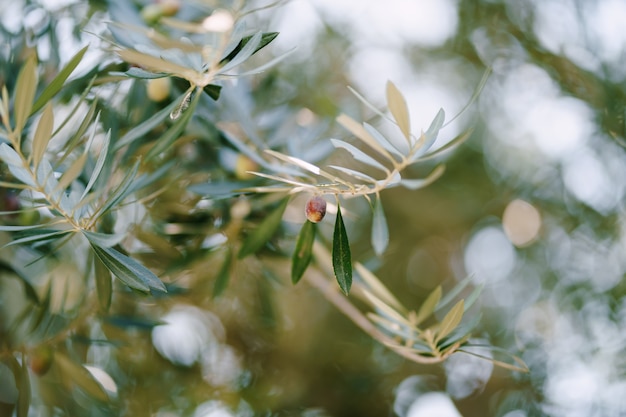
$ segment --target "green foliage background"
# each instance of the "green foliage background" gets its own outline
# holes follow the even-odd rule
[[[409,415],[410,404],[425,393],[445,392],[463,416],[622,415],[626,405],[619,394],[626,383],[624,183],[624,76],[618,65],[601,55],[602,47],[591,35],[581,47],[596,63],[587,65],[574,53],[547,46],[541,37],[538,2],[459,1],[456,33],[436,48],[406,42],[403,48],[417,75],[456,62],[448,83],[461,91],[458,109],[446,109],[447,121],[469,100],[484,74],[493,71],[474,105],[461,117],[454,149],[405,169],[413,180],[443,175],[427,188],[381,187],[368,199],[327,199],[336,211],[314,226],[303,215],[309,187],[288,200],[273,187],[285,187],[281,179],[304,181],[320,194],[338,194],[299,163],[348,167],[372,175],[374,166],[354,151],[333,150],[329,138],[344,139],[378,158],[344,115],[383,130],[384,120],[345,87],[353,84],[348,66],[359,44],[347,28],[327,18],[309,50],[288,54],[277,61],[276,32],[285,4],[245,14],[266,2],[193,2],[167,12],[161,3],[110,0],[47,7],[35,2],[15,2],[9,11],[18,24],[0,26],[0,86],[5,86],[3,118],[0,208],[0,415],[181,415],[352,416]],[[521,70],[548,83],[555,97],[573,99],[585,108],[593,126],[581,146],[568,154],[546,157],[502,110],[506,94]],[[504,276],[492,281],[469,268],[468,252],[482,230],[504,230],[504,212],[516,198],[528,202],[541,217],[541,229],[533,241],[515,246],[506,242],[516,262]],[[191,35],[189,43],[181,38],[220,8],[238,10],[248,29],[226,37]],[[387,84],[387,106],[399,128],[396,134],[410,141],[403,102],[407,92]],[[586,194],[577,194],[566,173],[584,169],[610,178]],[[341,289],[374,330],[361,329],[346,309]],[[435,129],[413,125],[413,133],[452,138],[433,113]],[[488,344],[486,361],[458,352],[469,344]],[[585,5],[553,1],[586,24]],[[165,82],[162,101],[149,92],[153,77]],[[168,25],[168,17],[195,23],[195,27]],[[419,357],[415,360],[399,355],[405,345]],[[489,266],[491,253],[482,251],[480,264]],[[19,148],[29,164],[25,167],[12,149]],[[529,373],[506,369],[526,363]],[[380,289],[370,269],[390,291]],[[37,182],[28,186],[31,165]],[[358,89],[365,97],[382,93]],[[207,62],[194,62],[194,52]],[[380,340],[397,343],[385,348]]]

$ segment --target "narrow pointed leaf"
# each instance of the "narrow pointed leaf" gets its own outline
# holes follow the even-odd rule
[[[378,298],[402,314],[406,314],[407,310],[397,299],[382,283],[372,272],[360,263],[356,261],[355,265],[355,269],[359,276],[366,284],[372,293]]]
[[[256,252],[264,246],[273,236],[281,223],[282,217],[290,198],[284,198],[278,207],[265,218],[258,227],[251,232],[243,243],[238,254],[238,258],[241,259]]]
[[[54,240],[74,232],[71,230],[62,230],[40,229],[30,230],[23,232],[25,236],[16,239],[10,242],[2,247],[6,247],[14,245],[18,245],[26,243],[47,241]]]
[[[96,287],[99,305],[101,310],[105,312],[109,310],[112,298],[112,279],[111,272],[96,255],[94,258],[94,271]]]
[[[92,244],[92,248],[94,252],[106,267],[117,277],[124,283],[130,287],[138,290],[146,292],[152,289],[164,292],[167,292],[166,288],[162,281],[153,273],[148,269],[135,260],[123,254],[112,248],[102,247]]]
[[[91,243],[98,246],[110,248],[120,243],[126,236],[123,234],[108,234],[89,231],[83,229],[82,233],[89,241]]]
[[[288,56],[294,52],[297,48],[295,47],[289,50],[288,50],[280,55],[261,65],[250,70],[244,71],[234,75],[226,74],[220,74],[220,76],[226,76],[224,77],[232,76],[241,77],[259,74],[273,67],[277,64],[282,61]]]
[[[73,384],[77,386],[90,396],[95,399],[106,403],[109,399],[108,395],[104,389],[88,370],[83,366],[74,362],[62,353],[57,351],[54,356],[56,365],[63,375],[64,382],[69,385]]]
[[[257,47],[260,46],[262,39],[262,34],[259,32],[254,35],[250,38],[236,55],[230,60],[224,64],[220,69],[220,73],[225,73],[232,69],[241,64],[249,58],[258,50]]]
[[[188,106],[183,112],[181,117],[177,118],[175,123],[158,139],[156,143],[145,156],[146,160],[149,160],[160,154],[170,148],[181,135],[194,113],[195,108],[201,94],[195,94]]]
[[[316,188],[315,185],[302,182],[280,177],[275,175],[267,174],[253,171],[249,171],[249,173],[259,177],[266,178],[285,183],[305,188],[314,189]]]
[[[365,143],[371,148],[388,159],[393,162],[394,160],[387,150],[374,138],[364,126],[345,114],[342,114],[335,119],[339,123],[356,137]]]
[[[494,365],[502,367],[502,368],[525,373],[529,372],[529,369],[522,359],[501,348],[495,346],[467,344],[464,348],[458,350],[458,351],[487,360],[493,363]],[[492,357],[487,356],[474,352],[472,348],[480,348],[500,354],[511,359],[515,364],[493,359]]]
[[[61,90],[65,82],[81,61],[89,46],[85,46],[73,56],[67,64],[45,88],[32,107],[31,114],[36,113],[41,108],[53,97]]]
[[[43,111],[35,132],[32,145],[32,158],[34,167],[36,168],[43,156],[47,147],[52,134],[54,120],[52,103],[48,103]]]
[[[342,291],[345,295],[348,295],[352,284],[352,266],[351,255],[347,233],[345,227],[341,213],[341,209],[339,205],[337,207],[337,213],[333,236],[332,256],[333,268],[336,279]]]
[[[402,152],[393,145],[383,134],[370,124],[364,122],[363,125],[364,129],[385,149],[391,153],[396,155],[400,157],[404,156]]]
[[[339,171],[356,178],[374,184],[378,181],[366,174],[361,172],[340,166],[333,165],[329,165],[329,167]]]
[[[460,300],[446,315],[441,322],[437,334],[436,340],[438,341],[442,339],[452,332],[460,323],[463,317],[464,309],[464,300]]]
[[[98,211],[98,215],[101,216],[114,207],[121,201],[128,196],[129,191],[137,174],[139,166],[139,161],[137,161],[126,176],[122,181],[104,204]]]
[[[138,65],[158,73],[162,73],[173,74],[186,79],[191,82],[196,78],[200,76],[200,74],[193,70],[184,66],[144,53],[129,49],[118,50],[117,52],[123,60],[131,64]]]
[[[372,233],[371,237],[372,245],[376,254],[379,256],[383,254],[389,243],[389,232],[386,219],[380,198],[375,198],[374,211],[372,223]]]
[[[210,97],[214,100],[216,101],[219,99],[222,87],[218,85],[213,84],[209,84],[203,88],[203,91]]]
[[[2,143],[0,146],[0,159],[9,165],[11,165],[19,167],[23,167],[23,160],[15,150],[10,146],[6,143]]]
[[[416,314],[415,319],[416,325],[419,325],[433,313],[442,296],[442,289],[439,285],[425,300]]]
[[[117,150],[144,136],[156,127],[162,124],[163,122],[178,105],[180,105],[180,100],[175,100],[164,108],[160,110],[151,117],[128,131],[115,143],[114,150]]]
[[[17,409],[17,417],[27,417],[30,405],[31,399],[31,391],[30,380],[28,371],[28,367],[24,355],[22,355],[22,363],[20,369],[19,375],[18,392],[19,390]]]
[[[390,123],[394,123],[394,120],[393,120],[387,115],[381,111],[375,106],[367,100],[364,96],[357,92],[354,88],[350,87],[347,88],[358,98],[358,99],[375,113],[383,119],[389,121]]]
[[[437,114],[431,123],[430,127],[428,129],[424,134],[424,142],[419,150],[418,155],[422,155],[428,151],[432,146],[436,140],[439,132],[442,127],[445,120],[445,112],[441,107]]]
[[[406,139],[410,141],[410,119],[408,109],[405,98],[395,85],[390,81],[388,81],[386,91],[388,107],[391,113]]]
[[[473,132],[472,128],[466,130],[447,143],[443,146],[433,151],[422,156],[420,156],[417,152],[412,159],[412,162],[421,162],[431,160],[440,156],[449,150],[463,143],[470,137]]]
[[[435,311],[438,311],[444,308],[448,305],[452,303],[471,282],[473,276],[470,275],[458,282],[453,288],[448,291],[445,296],[441,299],[436,307]]]
[[[70,166],[63,174],[59,180],[55,191],[62,191],[66,189],[70,184],[80,176],[82,172],[88,157],[88,153],[82,153]]]
[[[115,72],[111,72],[110,75],[115,75],[122,74],[129,77],[133,78],[144,79],[151,79],[164,78],[170,75],[166,73],[158,73],[147,71],[138,67],[130,67],[126,72],[120,73]]]
[[[397,324],[402,326],[408,329],[413,329],[414,327],[411,322],[407,320],[404,316],[389,305],[385,302],[374,295],[369,291],[363,288],[363,293],[369,302],[378,312]]]
[[[227,247],[223,262],[217,275],[213,288],[213,298],[219,297],[225,290],[228,284],[231,275],[232,253],[231,249]]]
[[[8,165],[9,172],[17,179],[23,183],[29,186],[36,188],[37,184],[32,176],[32,174],[28,169],[14,165]]]
[[[233,50],[229,52],[227,56],[220,61],[220,65],[224,65],[229,62],[239,54],[245,46],[249,43],[253,36],[246,36],[237,44]],[[260,42],[256,46],[255,53],[266,46],[271,42],[278,36],[278,32],[270,32],[262,34]]]
[[[438,347],[444,351],[451,347],[453,345],[459,342],[463,343],[467,341],[471,336],[471,332],[479,325],[482,319],[482,314],[479,313],[472,316],[470,320],[465,321],[446,337],[442,342],[438,344]]]
[[[344,141],[336,139],[330,139],[332,144],[337,148],[342,148],[348,151],[357,160],[361,162],[376,168],[384,172],[388,172],[388,169],[379,162],[362,151],[354,146]]]
[[[306,220],[303,225],[299,234],[298,237],[294,253],[293,252],[292,263],[291,276],[293,284],[296,284],[301,278],[309,265],[312,258],[312,252],[317,228],[315,224],[307,220]]]
[[[445,165],[438,165],[426,178],[420,179],[403,179],[400,181],[400,185],[406,188],[411,190],[415,190],[426,187],[436,181],[440,177],[442,176],[445,171]]]
[[[99,177],[107,157],[110,140],[110,135],[111,131],[109,130],[106,135],[98,156],[96,163],[92,172],[89,180],[80,198],[82,201],[89,192]]]
[[[16,86],[14,92],[15,99],[14,106],[14,115],[15,129],[18,133],[22,131],[30,114],[33,107],[33,102],[37,85],[37,65],[35,57],[33,53],[28,59],[20,71],[16,82]]]
[[[52,222],[50,223],[42,223],[34,225],[4,225],[0,224],[0,231],[13,232],[43,228],[47,226],[49,226],[60,223],[62,222]]]
[[[466,312],[478,299],[484,288],[485,283],[482,283],[473,289],[472,293],[467,297],[465,299],[464,297],[465,303],[464,311]]]

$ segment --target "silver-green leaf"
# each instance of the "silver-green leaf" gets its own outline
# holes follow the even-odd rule
[[[389,242],[389,232],[386,219],[383,208],[382,203],[380,198],[375,198],[374,209],[372,224],[372,233],[371,237],[372,245],[376,254],[379,256],[383,254],[387,247]]]

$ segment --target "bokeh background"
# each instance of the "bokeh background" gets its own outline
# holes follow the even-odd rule
[[[472,312],[483,316],[475,338],[518,354],[531,369],[527,375],[496,368],[489,362],[457,354],[441,366],[421,366],[402,359],[370,339],[307,285],[294,286],[252,261],[238,265],[226,294],[214,300],[202,286],[174,299],[141,302],[137,307],[121,297],[114,306],[121,317],[143,315],[146,321],[91,323],[89,336],[118,341],[84,348],[86,360],[108,370],[124,415],[217,417],[236,416],[280,416],[519,417],[542,416],[575,417],[626,416],[626,215],[623,204],[626,187],[626,29],[626,0],[531,0],[293,0],[250,16],[250,25],[281,33],[267,54],[298,48],[273,70],[226,87],[214,113],[217,120],[240,122],[243,113],[268,142],[287,136],[302,158],[315,159],[329,137],[346,136],[332,121],[341,111],[385,128],[346,87],[351,86],[380,108],[384,108],[385,83],[391,79],[406,96],[413,126],[426,128],[441,106],[449,118],[462,110],[489,67],[491,74],[477,101],[443,130],[435,146],[441,146],[471,125],[475,131],[466,143],[446,155],[447,173],[424,191],[390,190],[382,194],[390,229],[391,247],[377,259],[369,245],[369,214],[365,208],[354,204],[348,223],[355,258],[367,263],[406,305],[416,308],[439,283],[447,289],[468,275],[486,287]],[[110,5],[103,1],[1,1],[2,56],[10,57],[10,36],[25,28],[37,33],[51,32],[56,39],[36,45],[41,58],[64,62],[87,41],[98,47],[98,39],[79,29],[102,34]],[[211,259],[190,263],[177,279],[190,281],[217,268]],[[294,239],[299,219],[288,210],[285,240]],[[181,215],[164,204],[162,218]],[[90,60],[99,60],[104,54],[93,47]],[[414,169],[415,176],[427,172],[428,166]],[[199,224],[203,219],[185,219],[186,224]],[[234,206],[237,199],[219,203]]]

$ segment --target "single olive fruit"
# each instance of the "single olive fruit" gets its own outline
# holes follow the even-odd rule
[[[313,223],[317,223],[321,221],[325,216],[326,212],[327,203],[325,199],[320,196],[314,196],[307,201],[305,208],[305,213],[308,220]]]
[[[249,180],[256,177],[248,171],[256,171],[259,169],[259,165],[248,157],[239,153],[237,156],[234,172],[237,179],[244,180]]]
[[[160,0],[158,4],[160,5],[162,12],[163,16],[165,16],[170,17],[175,15],[179,10],[181,6],[181,1],[179,0]]]
[[[30,368],[36,375],[41,376],[45,375],[51,367],[53,360],[53,352],[51,348],[47,346],[40,346],[31,353],[30,358]]]

